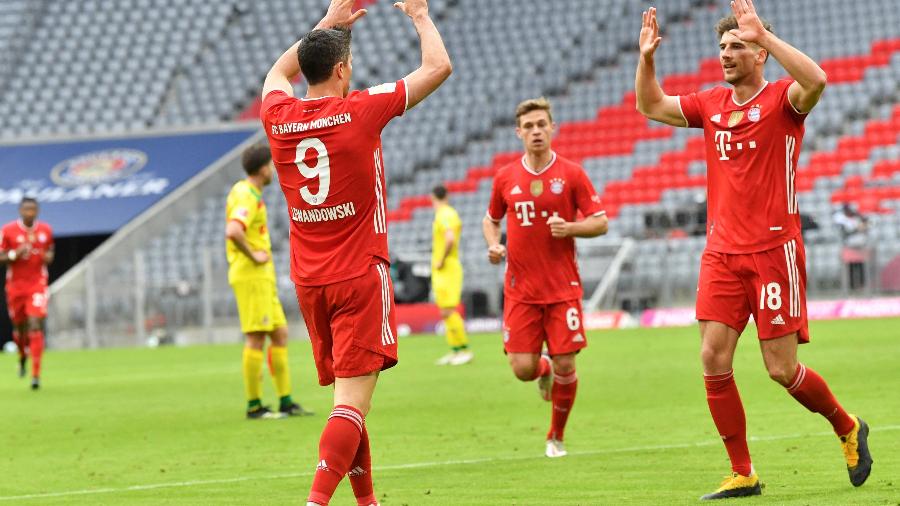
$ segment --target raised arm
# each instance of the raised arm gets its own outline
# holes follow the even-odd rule
[[[408,0],[404,2],[398,2],[393,5],[410,17],[420,38],[421,54],[421,66],[404,78],[407,86],[407,109],[411,109],[438,88],[452,74],[452,64],[441,37],[428,12],[427,0]]]
[[[755,43],[764,49],[779,62],[795,81],[789,88],[788,95],[791,103],[798,112],[805,113],[811,111],[818,101],[826,86],[827,76],[823,69],[811,58],[765,29],[755,9],[752,0],[733,0],[731,6],[735,17],[738,23],[738,30],[731,30],[732,34],[742,40]]]
[[[272,91],[279,90],[290,96],[294,96],[291,81],[300,74],[300,64],[298,56],[298,48],[301,41],[298,41],[283,53],[274,64],[268,73],[265,80],[262,93],[262,98]],[[343,26],[349,27],[356,21],[367,13],[366,9],[362,9],[352,12],[354,0],[332,0],[324,17],[314,28],[314,30]]]
[[[656,77],[654,58],[654,54],[661,41],[655,7],[651,7],[648,11],[643,11],[642,25],[639,42],[640,52],[635,80],[635,86],[637,109],[644,116],[652,120],[679,127],[689,126],[681,111],[677,96],[669,96],[664,93]]]

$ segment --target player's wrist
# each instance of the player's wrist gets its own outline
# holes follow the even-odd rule
[[[762,33],[757,39],[754,43],[764,49],[769,51],[775,40],[776,36],[767,30],[762,30]]]
[[[417,13],[410,15],[410,17],[414,24],[420,23],[427,22],[431,20],[429,13],[427,11],[423,13]]]

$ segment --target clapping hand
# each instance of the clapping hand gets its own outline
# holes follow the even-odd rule
[[[751,0],[733,0],[731,3],[732,10],[738,25],[738,29],[731,30],[728,32],[745,42],[760,44],[760,40],[768,33],[759,17]]]
[[[661,38],[659,35],[659,26],[657,20],[655,7],[651,7],[648,11],[644,11],[642,15],[642,25],[639,42],[640,53],[643,58],[651,58],[660,44]]]
[[[402,11],[408,16],[413,19],[417,17],[428,15],[428,7],[427,0],[406,0],[406,1],[394,3],[394,6]]]
[[[352,9],[354,4],[354,0],[332,0],[325,16],[318,27],[331,28],[340,26],[348,28],[359,19],[367,14],[367,9],[360,9],[354,12]]]

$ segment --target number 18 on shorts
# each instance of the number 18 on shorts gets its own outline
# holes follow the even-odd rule
[[[804,248],[801,240],[792,240],[777,248],[750,254],[729,254],[706,250],[702,256],[696,308],[698,320],[718,321],[742,332],[752,315],[757,325],[759,339],[763,340],[781,337],[798,331],[799,342],[809,342],[806,305],[806,273]]]

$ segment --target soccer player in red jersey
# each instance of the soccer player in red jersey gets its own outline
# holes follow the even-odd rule
[[[730,3],[734,14],[719,21],[716,30],[720,38],[720,60],[726,82],[730,85],[681,96],[666,96],[655,78],[654,53],[661,41],[654,7],[644,13],[636,78],[637,108],[648,118],[674,126],[703,128],[706,141],[708,208],[707,246],[701,260],[696,309],[702,339],[701,352],[709,408],[732,464],[732,473],[718,490],[702,498],[711,499],[761,494],[759,480],[753,468],[747,444],[745,416],[731,366],[737,342],[751,314],[755,320],[763,359],[771,378],[782,385],[802,406],[825,417],[840,439],[852,485],[861,486],[870,474],[872,462],[867,443],[868,427],[861,419],[844,411],[821,376],[797,360],[798,343],[809,342],[806,306],[806,269],[795,183],[795,171],[804,132],[804,119],[818,101],[826,85],[826,74],[812,59],[774,35],[769,25],[758,17],[751,0],[736,0]],[[764,64],[771,54],[792,77],[771,83],[764,80]]]
[[[352,12],[353,0],[333,0],[326,15],[316,28],[283,54],[268,73],[263,90],[262,119],[291,217],[291,271],[301,311],[310,334],[320,385],[334,384],[334,408],[320,438],[318,465],[306,504],[327,505],[343,475],[348,475],[359,505],[377,504],[372,485],[369,440],[365,420],[379,372],[397,364],[396,323],[388,254],[385,176],[380,135],[387,123],[422,101],[449,77],[452,67],[441,37],[429,16],[427,0],[410,0],[393,4],[410,18],[421,40],[422,65],[403,79],[350,93],[352,63],[350,26],[367,11]],[[305,98],[294,98],[290,80],[302,72],[308,86]]]
[[[555,127],[549,102],[542,98],[523,101],[516,109],[516,134],[523,142],[525,153],[521,159],[498,170],[494,178],[490,205],[483,223],[483,233],[488,246],[488,258],[493,265],[507,259],[504,290],[504,348],[514,374],[521,381],[539,380],[538,384],[544,401],[552,401],[551,425],[546,438],[546,456],[561,457],[567,454],[563,444],[564,429],[574,402],[577,386],[574,355],[587,345],[582,322],[582,288],[576,260],[575,237],[595,237],[606,233],[608,226],[607,218],[592,184],[582,167],[557,155],[551,148],[551,140]],[[500,221],[507,217],[507,247],[500,244],[501,234]],[[542,355],[544,342],[549,355]],[[584,218],[578,221],[579,212]]]
[[[3,226],[0,236],[0,260],[7,268],[5,289],[9,315],[13,326],[13,337],[19,349],[20,377],[24,377],[26,360],[29,352],[32,360],[32,377],[31,388],[35,390],[40,388],[41,361],[44,348],[43,324],[47,314],[48,292],[48,274],[47,267],[54,259],[54,245],[52,229],[48,224],[37,221],[39,209],[38,203],[34,198],[26,197],[21,200],[19,208],[20,218]]]

